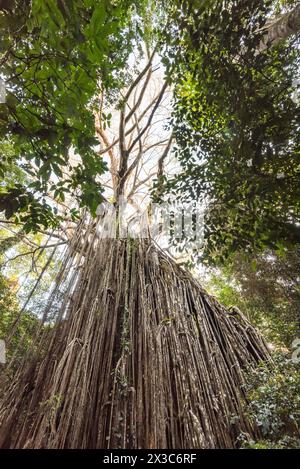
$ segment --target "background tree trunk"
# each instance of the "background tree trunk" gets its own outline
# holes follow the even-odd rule
[[[293,10],[285,14],[271,22],[266,24],[263,29],[265,29],[265,33],[260,43],[259,50],[261,51],[277,43],[281,40],[289,37],[292,35],[298,34],[300,29],[300,5],[297,5]]]

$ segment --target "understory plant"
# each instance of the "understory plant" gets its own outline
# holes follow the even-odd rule
[[[243,448],[268,449],[300,448],[300,362],[295,351],[293,357],[276,353],[273,357],[274,362],[270,367],[270,363],[261,363],[259,367],[249,372],[247,378],[246,391],[248,398],[248,404],[245,410],[247,415],[251,422],[260,428],[261,438],[257,441],[247,439],[246,435],[240,435],[240,440]]]

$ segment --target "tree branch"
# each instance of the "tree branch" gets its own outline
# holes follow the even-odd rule
[[[151,124],[152,120],[159,105],[168,86],[167,82],[165,82],[158,96],[157,100],[149,117],[148,121],[146,125],[136,138],[131,145],[128,150],[128,153],[130,153],[136,144],[141,138],[144,134]],[[128,172],[130,172],[129,170],[128,168]]]

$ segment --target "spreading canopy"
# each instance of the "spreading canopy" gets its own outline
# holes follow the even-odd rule
[[[182,169],[175,178],[164,182],[166,198],[173,194],[185,201],[199,200],[206,207],[204,256],[212,262],[223,261],[230,253],[239,249],[248,250],[261,249],[267,246],[276,249],[284,243],[292,245],[300,241],[299,221],[300,215],[299,109],[297,105],[297,76],[299,64],[299,52],[296,33],[299,25],[299,6],[292,10],[294,2],[290,2],[290,11],[278,20],[273,19],[275,2],[254,0],[247,2],[237,0],[225,2],[171,2],[168,6],[173,26],[163,35],[166,43],[165,61],[168,72],[175,85],[174,107],[172,120],[176,142],[175,154],[182,164]]]

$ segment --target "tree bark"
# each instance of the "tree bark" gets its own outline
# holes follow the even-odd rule
[[[239,312],[226,311],[214,298],[207,294],[196,280],[149,240],[117,239],[100,239],[83,225],[76,233],[57,279],[57,283],[44,313],[45,325],[50,317],[55,324],[40,331],[21,360],[8,363],[16,375],[4,375],[0,402],[0,448],[122,448],[126,449],[149,448],[181,449],[186,448],[231,448],[236,446],[237,438],[242,432],[254,439],[259,436],[259,429],[249,421],[244,411],[246,399],[243,389],[247,367],[256,365],[259,360],[269,360],[269,354],[262,338]],[[83,246],[80,257],[78,246]]]
[[[259,46],[259,50],[262,51],[271,46],[277,44],[280,40],[285,39],[289,37],[298,33],[300,29],[300,5],[297,5],[293,10],[285,14],[271,22],[266,24],[264,28],[265,32],[262,38]]]

